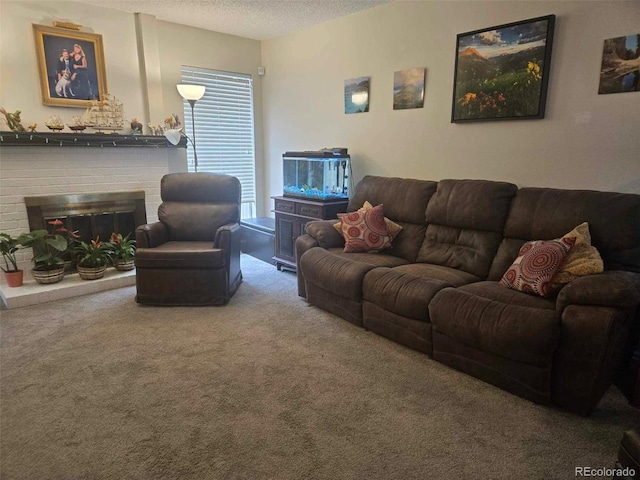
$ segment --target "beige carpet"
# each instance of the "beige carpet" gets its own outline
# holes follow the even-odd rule
[[[248,257],[242,257],[245,281],[228,307],[174,308],[139,307],[134,301],[134,287],[1,313],[1,479],[322,479],[573,479],[575,466],[613,467],[619,441],[625,429],[640,423],[640,412],[629,407],[620,393],[612,387],[593,416],[587,419],[520,399],[308,305],[296,296],[295,276]]]

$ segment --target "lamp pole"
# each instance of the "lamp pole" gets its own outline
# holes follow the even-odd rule
[[[192,140],[194,156],[194,169],[196,173],[198,170],[198,164],[196,146],[195,123],[194,109],[196,101],[196,100],[189,99],[188,101],[191,107],[192,119]]]

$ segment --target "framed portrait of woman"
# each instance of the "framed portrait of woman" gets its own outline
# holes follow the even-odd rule
[[[77,31],[66,29],[33,24],[34,33],[39,71],[42,101],[44,105],[87,108],[91,106],[91,100],[99,100],[108,91],[107,86],[102,36],[98,34]]]

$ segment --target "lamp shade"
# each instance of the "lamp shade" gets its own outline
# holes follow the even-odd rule
[[[204,95],[205,91],[205,87],[200,85],[178,84],[177,89],[179,93],[184,99],[189,100],[199,100]]]
[[[169,129],[164,132],[164,135],[167,139],[172,145],[176,145],[178,144],[180,140],[182,135],[180,131],[176,129]]]

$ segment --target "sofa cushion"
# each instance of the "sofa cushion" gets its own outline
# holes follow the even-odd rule
[[[136,267],[145,268],[160,268],[164,269],[177,268],[210,269],[211,268],[224,268],[226,265],[227,252],[213,247],[213,242],[189,241],[170,241],[154,248],[138,248],[135,257],[135,263]]]
[[[416,276],[389,268],[376,268],[365,275],[363,286],[363,299],[372,303],[387,311],[409,318],[427,322],[429,320],[428,305],[435,294],[442,289],[453,285],[444,281],[423,277]]]
[[[553,293],[552,282],[554,276],[562,265],[568,253],[575,243],[575,237],[564,237],[547,241],[534,241],[525,243],[519,251],[518,257],[505,273],[500,282],[502,286],[527,293],[543,296],[548,296]]]
[[[384,204],[384,215],[404,228],[393,241],[393,245],[387,253],[414,262],[424,238],[426,226],[425,212],[430,198],[436,190],[437,182],[421,180],[370,176],[365,176],[357,185],[346,209],[350,212],[358,210],[367,200],[374,205]]]
[[[357,253],[376,252],[391,247],[391,239],[385,219],[382,204],[367,210],[360,210],[356,212],[337,214],[342,224],[342,230],[345,240],[345,244],[344,251],[348,253]]]
[[[299,271],[305,279],[305,290],[307,299],[310,303],[335,314],[356,325],[362,326],[363,311],[362,288],[364,276],[378,264],[384,264],[385,257],[390,264],[407,261],[396,257],[381,254],[345,253],[340,250],[329,251],[315,246],[301,255],[299,262]],[[371,262],[353,260],[357,259],[362,260],[368,260]]]
[[[528,295],[502,287],[496,282],[480,282],[457,288],[446,288],[437,293],[429,305],[430,318],[435,331],[465,345],[496,356],[527,364],[546,368],[551,366],[554,353],[557,347],[560,328],[560,318],[552,300]],[[434,351],[438,349],[435,342]]]
[[[315,247],[304,253],[300,260],[300,266],[309,290],[309,284],[317,286],[328,292],[338,296],[356,300],[362,300],[362,284],[365,274],[375,267],[366,263],[351,260],[328,251],[319,247]]]
[[[407,260],[395,256],[380,252],[381,253],[345,253],[342,248],[331,248],[326,250],[334,255],[349,261],[362,263],[376,267],[394,267],[408,264]]]
[[[486,278],[494,256],[503,236],[502,232],[512,199],[518,187],[510,183],[474,180],[443,180],[438,183],[438,189],[429,202],[426,213],[428,225],[425,238],[416,261],[444,266],[461,270],[481,278]]]
[[[424,264],[409,264],[393,268],[398,272],[407,274],[422,278],[442,281],[450,284],[453,286],[459,286],[480,281],[480,278],[460,270],[455,269],[438,265]]]
[[[504,229],[504,238],[493,261],[488,280],[499,280],[517,255],[519,249],[525,241],[536,240],[546,240],[561,237],[582,222],[588,222],[593,246],[597,248],[604,262],[605,269],[618,269],[640,272],[640,195],[619,193],[541,188],[521,188],[517,193],[513,201]]]

